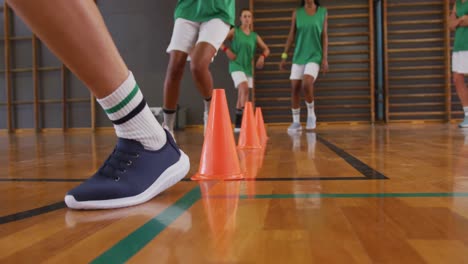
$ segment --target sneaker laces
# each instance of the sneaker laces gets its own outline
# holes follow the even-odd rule
[[[112,178],[116,181],[120,181],[120,176],[116,176],[117,172],[122,174],[126,172],[128,167],[129,167],[133,164],[133,160],[139,157],[139,154],[134,152],[128,152],[116,149],[113,150],[113,151],[104,163],[98,173],[106,177]]]

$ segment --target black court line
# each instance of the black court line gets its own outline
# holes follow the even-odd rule
[[[0,178],[0,182],[82,182],[86,180],[87,179],[63,179],[45,178],[36,178],[38,179],[32,178]]]
[[[326,140],[322,136],[317,136],[317,140],[323,144],[344,160],[363,175],[364,177],[359,176],[343,177],[318,177],[274,178],[266,178],[244,179],[244,181],[316,181],[359,180],[382,180],[389,179],[385,175],[374,169],[358,159],[337,146]],[[55,179],[51,178],[37,179],[6,178],[4,179],[0,179],[0,182],[81,182],[87,179]],[[191,181],[191,178],[185,178],[181,181]]]
[[[362,174],[364,177],[359,176],[345,177],[318,177],[286,178],[266,178],[244,179],[244,181],[331,181],[342,180],[340,181],[349,180],[384,180],[389,178],[366,164],[337,146],[317,135],[317,140],[326,146]],[[53,211],[65,208],[66,206],[64,202],[59,202],[57,203],[34,209],[17,213],[15,214],[0,217],[0,224],[4,224],[47,213]],[[42,179],[14,178],[8,179],[0,179],[0,182],[81,182],[86,179],[58,179],[46,178]],[[181,181],[188,182],[192,180],[189,178],[185,178]]]
[[[59,202],[53,204],[47,205],[42,207],[29,210],[9,215],[3,216],[0,217],[0,225],[32,217],[36,216],[50,212],[61,209],[66,208],[66,204],[63,202]]]
[[[317,135],[317,140],[319,141],[342,158],[349,164],[354,168],[359,171],[362,175],[368,179],[388,179],[388,177],[387,177],[378,171],[372,168],[366,164],[337,146],[331,143],[320,136]]]

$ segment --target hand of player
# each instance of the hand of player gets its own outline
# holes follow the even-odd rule
[[[227,49],[226,52],[226,54],[229,59],[234,61],[235,59],[236,61],[236,56],[237,58],[236,54],[235,54],[229,49]]]
[[[257,61],[256,66],[257,69],[262,69],[264,66],[264,57],[262,56],[260,56]]]
[[[328,61],[328,59],[323,59],[322,63],[321,68],[324,74],[328,72],[329,68]]]
[[[285,71],[286,69],[286,60],[283,59],[283,61],[282,59],[279,65],[279,69]]]

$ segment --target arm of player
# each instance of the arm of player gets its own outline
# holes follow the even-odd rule
[[[262,69],[264,66],[264,62],[265,58],[269,56],[270,52],[270,50],[263,40],[260,36],[257,36],[257,44],[262,50],[263,51],[261,55],[258,59],[256,63],[256,68],[258,69]]]
[[[465,15],[459,18],[460,22],[458,25],[459,26],[464,27],[468,27],[468,15]]]
[[[449,17],[449,29],[452,31],[456,30],[456,29],[460,24],[462,22],[460,18],[457,18],[456,13],[456,5],[454,5],[453,9]]]
[[[229,48],[223,43],[220,48],[225,52],[227,57],[231,60],[235,60],[236,58],[236,54],[232,52],[233,51]],[[234,28],[230,30],[226,38],[225,43],[227,40],[232,41],[234,37]]]
[[[295,37],[296,27],[296,11],[293,11],[292,16],[290,29],[288,37],[283,54],[282,55],[282,59],[279,66],[280,70],[285,70],[286,61],[288,52],[293,42]]]
[[[322,43],[323,55],[321,68],[324,73],[328,72],[328,47],[329,43],[328,36],[328,14],[326,14],[324,23],[323,27],[322,36]]]

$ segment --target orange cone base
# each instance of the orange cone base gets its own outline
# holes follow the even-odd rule
[[[259,149],[263,148],[261,144],[257,146],[239,146],[236,148],[243,150],[247,150],[251,149],[249,150]]]
[[[198,181],[228,181],[243,180],[244,178],[244,173],[237,174],[233,175],[205,175],[198,173],[191,177],[191,180]]]

